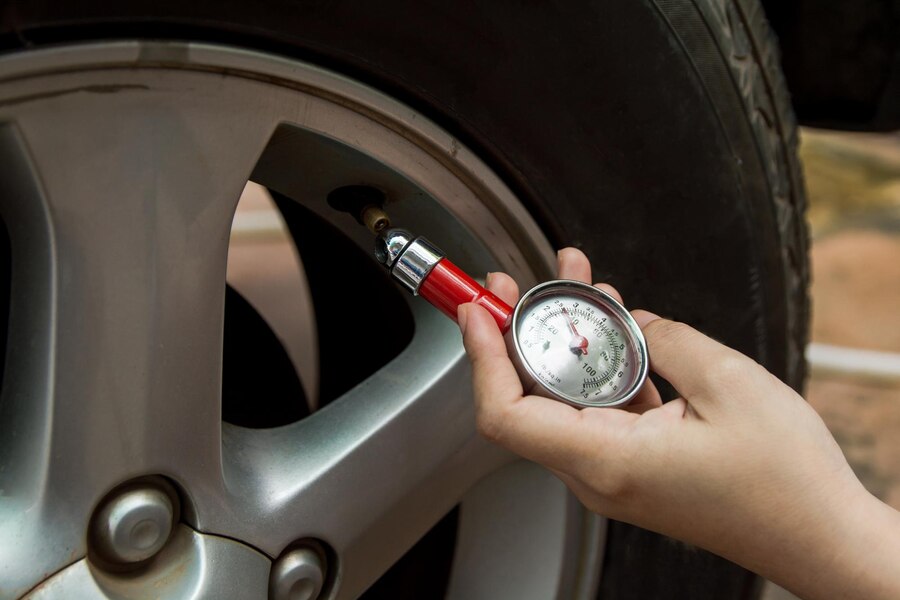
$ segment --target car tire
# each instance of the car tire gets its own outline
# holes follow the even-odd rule
[[[123,3],[95,0],[73,3],[50,0],[26,5],[7,3],[0,18],[0,47],[11,53],[48,45],[100,39],[165,38],[223,42],[303,59],[361,80],[422,112],[455,135],[498,173],[539,222],[555,246],[580,246],[592,260],[595,279],[616,285],[630,307],[642,307],[688,323],[747,354],[798,390],[803,383],[808,311],[807,234],[804,221],[804,191],[796,152],[797,132],[780,68],[777,45],[757,0],[612,0],[604,3],[398,2],[365,3],[267,0],[252,3],[160,0]],[[759,595],[758,577],[721,558],[621,522],[609,527],[599,599],[753,598]]]

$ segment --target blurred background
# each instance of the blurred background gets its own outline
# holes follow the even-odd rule
[[[800,154],[804,165],[809,204],[808,215],[811,230],[812,304],[811,344],[807,354],[811,367],[805,395],[828,425],[863,484],[875,495],[900,511],[900,325],[900,134],[864,134],[802,129]],[[770,583],[763,600],[787,600],[795,597]]]
[[[811,248],[813,312],[810,353],[811,371],[806,396],[827,423],[858,476],[872,493],[900,510],[900,385],[900,134],[853,134],[803,130],[801,152],[808,190],[812,244]],[[864,355],[841,350],[845,348],[877,351],[881,355]],[[824,345],[832,354],[817,352]]]

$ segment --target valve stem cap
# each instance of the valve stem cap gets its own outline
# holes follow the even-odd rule
[[[360,216],[362,222],[373,234],[377,235],[392,225],[390,219],[386,212],[378,206],[371,205],[364,208]]]

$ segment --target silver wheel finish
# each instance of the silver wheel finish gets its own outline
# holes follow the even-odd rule
[[[261,580],[260,597],[268,586],[269,562],[300,537],[326,540],[338,556],[334,598],[353,598],[367,588],[451,507],[462,501],[457,558],[478,557],[483,574],[473,579],[455,567],[450,596],[485,597],[510,577],[541,590],[549,579],[557,597],[587,594],[594,585],[598,556],[597,524],[554,479],[511,463],[512,457],[476,438],[466,362],[455,326],[424,303],[411,303],[416,322],[415,338],[399,357],[335,402],[302,421],[274,429],[250,430],[221,423],[220,403],[223,299],[229,232],[237,200],[248,178],[291,197],[337,226],[369,253],[372,238],[348,217],[330,210],[323,199],[335,187],[363,180],[388,192],[394,221],[424,232],[473,274],[503,268],[526,286],[552,274],[552,251],[534,222],[496,176],[459,142],[410,109],[363,85],[306,64],[248,51],[196,44],[131,42],[67,47],[7,56],[0,60],[0,208],[9,231],[13,258],[11,314],[3,399],[0,403],[0,590],[11,597],[52,585],[79,597],[112,593],[86,559],[85,531],[94,508],[110,489],[135,477],[158,473],[176,482],[185,492],[184,524],[150,565],[179,560],[190,569],[209,569],[215,553],[189,549],[217,547],[250,566],[221,570],[221,579],[192,586],[189,597],[217,596],[245,587],[247,569]],[[506,482],[504,490],[544,490],[530,526],[538,543],[580,560],[549,561],[543,571],[516,559],[524,546],[508,546],[509,557],[485,556],[476,526],[495,506],[472,486],[487,476]],[[509,568],[498,575],[489,568],[499,560]],[[170,598],[188,593],[172,587]]]
[[[96,568],[88,559],[80,559],[40,584],[25,596],[28,600],[97,600],[114,599],[173,598],[191,600],[265,600],[270,564],[266,557],[243,544],[219,536],[201,534],[180,524],[163,550],[143,570],[121,574]]]

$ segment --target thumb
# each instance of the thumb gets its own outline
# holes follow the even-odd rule
[[[508,355],[505,342],[493,318],[482,307],[467,303],[458,309],[458,320],[463,333],[464,345],[472,363],[477,427],[484,437],[528,459],[558,470],[570,472],[581,463],[594,461],[596,454],[607,450],[608,442],[616,438],[616,426],[638,416],[631,413],[610,408],[578,410],[561,402],[534,395],[523,396],[523,387],[515,368]]]
[[[692,404],[701,404],[710,402],[748,383],[757,370],[763,369],[755,361],[712,339],[686,324],[661,318],[645,311],[634,311],[633,315],[640,325],[647,341],[652,370],[668,381]]]

